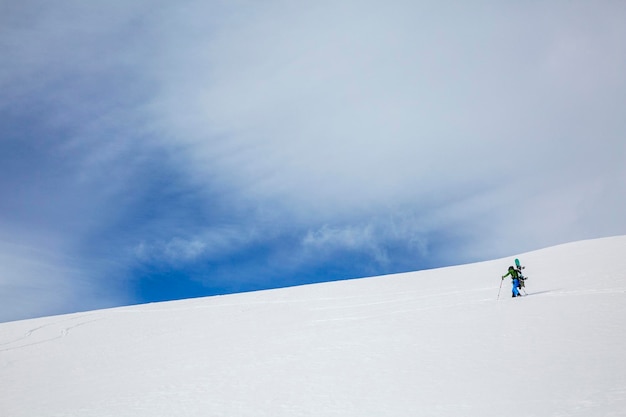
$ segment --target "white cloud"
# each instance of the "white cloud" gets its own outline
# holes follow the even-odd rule
[[[361,228],[350,226],[339,228],[333,228],[326,225],[317,230],[312,230],[307,233],[302,242],[305,247],[310,247],[316,250],[324,250],[331,251],[339,248],[351,250],[355,250],[372,247],[373,234],[371,226]]]
[[[602,164],[618,147],[623,96],[615,91],[626,63],[624,53],[615,53],[625,37],[616,15],[624,12],[622,8],[593,8],[593,18],[581,32],[578,25],[590,9],[576,5],[570,14],[550,6],[528,6],[519,17],[520,6],[495,5],[490,9],[426,7],[397,2],[386,6],[320,3],[310,7],[289,7],[277,1],[241,14],[231,10],[225,24],[212,26],[212,31],[169,33],[178,41],[176,48],[164,49],[156,64],[173,61],[178,63],[173,73],[160,73],[163,94],[156,112],[175,138],[189,144],[196,174],[212,178],[217,172],[249,198],[279,200],[291,210],[332,217],[366,206],[382,209],[398,202],[418,204],[455,191],[460,187],[478,188],[497,177],[534,189],[565,171],[573,182],[578,181],[577,167],[596,155],[590,169]],[[563,56],[564,39],[584,49],[583,53]],[[586,60],[587,65],[571,67],[565,75],[563,70],[574,59]],[[583,79],[595,81],[591,88],[576,89]],[[593,135],[601,127],[609,127],[602,136]]]
[[[260,239],[255,229],[245,230],[243,226],[233,226],[231,227],[223,227],[209,228],[188,236],[177,236],[169,238],[155,238],[150,241],[144,241],[135,246],[134,253],[138,260],[145,262],[160,263],[164,262],[173,265],[178,265],[199,260],[217,260],[241,249]]]

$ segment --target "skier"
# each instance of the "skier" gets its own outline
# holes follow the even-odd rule
[[[512,266],[511,265],[508,269],[508,273],[502,276],[502,281],[505,278],[510,275],[512,279],[512,297],[516,297],[521,296],[521,293],[519,292],[520,282],[518,270],[516,269]]]

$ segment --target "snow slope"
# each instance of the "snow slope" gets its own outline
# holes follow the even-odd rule
[[[626,254],[626,236],[567,244],[516,256],[526,265],[528,297],[511,299],[509,278],[504,283],[500,300],[496,300],[501,277],[515,257],[475,264],[419,272],[234,295],[136,306],[0,324],[0,415],[9,417],[112,416],[119,417],[236,416],[465,416],[626,416],[626,273],[622,262]]]

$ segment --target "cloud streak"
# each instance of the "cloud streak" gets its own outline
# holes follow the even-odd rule
[[[204,176],[214,169],[231,173],[230,182],[256,197],[286,198],[299,207],[313,207],[322,212],[329,201],[333,212],[399,199],[428,200],[436,193],[487,181],[496,173],[513,177],[534,188],[547,177],[557,176],[563,169],[572,174],[572,166],[590,165],[587,156],[597,154],[595,139],[615,149],[619,142],[613,134],[591,140],[594,131],[607,123],[619,123],[620,98],[610,90],[619,85],[624,64],[623,54],[608,59],[619,41],[619,25],[612,19],[612,28],[596,34],[591,27],[579,32],[580,14],[565,15],[554,28],[539,9],[526,11],[528,20],[514,18],[518,8],[499,9],[462,25],[454,25],[467,9],[451,13],[435,9],[421,26],[406,17],[420,12],[403,3],[385,10],[365,6],[345,9],[324,4],[322,11],[283,9],[281,3],[259,13],[251,12],[206,41],[206,55],[187,53],[185,77],[177,77],[167,91],[181,91],[168,96],[173,108],[190,105],[196,118],[190,124],[188,111],[180,123],[178,111],[169,109],[162,114],[176,130],[183,131]],[[534,172],[525,179],[511,172],[511,157],[530,164]],[[609,98],[613,105],[599,113],[585,102]],[[591,20],[590,26],[604,24],[609,10]],[[177,79],[196,80],[191,90],[175,83]],[[564,52],[565,44],[582,45],[580,53]],[[592,61],[600,55],[606,61],[600,72]],[[587,47],[608,45],[598,51]]]

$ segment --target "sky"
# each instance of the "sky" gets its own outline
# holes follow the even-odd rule
[[[139,303],[255,290],[432,268],[490,259],[579,239],[626,234],[626,167],[626,117],[626,4],[616,1],[497,2],[375,1],[178,1],[116,0],[95,2],[27,0],[0,4],[0,321]]]

